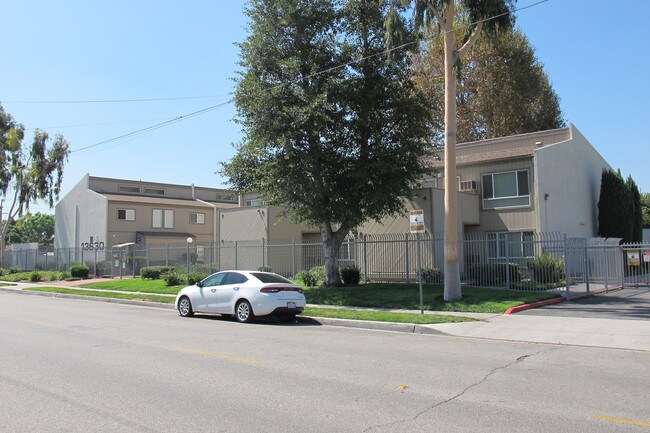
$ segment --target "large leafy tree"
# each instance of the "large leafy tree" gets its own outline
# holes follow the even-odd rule
[[[457,110],[456,98],[457,94],[457,73],[460,65],[483,31],[493,32],[503,28],[511,28],[513,19],[510,13],[515,0],[393,0],[386,21],[388,41],[391,45],[399,44],[399,39],[404,33],[401,29],[405,28],[405,10],[414,10],[413,21],[416,32],[425,29],[438,32],[441,36],[444,56],[444,160],[445,182],[444,278],[444,300],[449,301],[462,299],[458,243],[456,176]],[[465,21],[462,27],[455,22],[457,5],[462,9]],[[468,30],[456,33],[457,29]],[[461,41],[458,46],[456,40]]]
[[[24,145],[25,131],[24,126],[16,123],[12,117],[0,106],[0,216],[0,264],[5,246],[5,239],[10,222],[19,218],[36,200],[45,200],[52,208],[55,199],[59,196],[63,173],[63,168],[69,153],[69,146],[63,136],[57,135],[52,144],[48,147],[49,136],[46,132],[36,129],[31,143]]]
[[[55,216],[51,214],[44,214],[39,212],[32,214],[28,212],[21,217],[9,226],[7,234],[7,240],[12,243],[38,243],[42,245],[47,245],[51,243],[54,234],[55,220]]]
[[[429,112],[409,76],[410,67],[407,49],[397,52],[387,61],[383,20],[387,7],[383,0],[252,0],[246,12],[250,19],[249,37],[240,45],[243,71],[238,80],[235,97],[239,122],[243,125],[244,138],[234,158],[224,166],[223,171],[235,187],[243,191],[257,190],[268,203],[282,206],[293,220],[320,227],[325,258],[327,285],[341,285],[338,269],[338,253],[343,240],[350,231],[369,219],[378,219],[403,210],[403,202],[427,170],[423,157],[428,155]]]
[[[551,129],[565,126],[557,95],[554,91],[541,63],[536,58],[534,49],[520,29],[512,29],[480,38],[460,65],[456,100],[458,113],[457,142],[467,142]],[[415,82],[431,100],[436,125],[444,125],[444,55],[440,37],[434,34],[424,42],[414,61]],[[443,146],[443,133],[435,135],[434,144]],[[461,11],[457,21],[465,26]]]

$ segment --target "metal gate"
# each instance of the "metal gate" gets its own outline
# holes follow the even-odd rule
[[[623,254],[623,259],[625,275],[624,282],[625,287],[650,287],[650,244],[646,243],[638,243],[634,244],[622,244]]]

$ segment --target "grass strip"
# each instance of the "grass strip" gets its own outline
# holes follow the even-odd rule
[[[429,314],[424,314],[398,313],[378,311],[331,308],[324,308],[306,307],[302,315],[310,317],[331,318],[372,321],[417,324],[453,323],[462,322],[474,321],[475,319],[464,317]]]
[[[147,301],[163,303],[174,303],[175,298],[162,296],[122,293],[118,293],[105,291],[90,291],[84,290],[53,287],[38,287],[34,288],[28,288],[23,290],[29,291],[53,293],[69,294],[76,295],[96,297],[135,300]]]
[[[305,288],[305,294],[308,303],[322,305],[419,310],[419,291],[418,284],[387,284],[371,283],[358,286],[331,288]],[[558,297],[558,294],[549,292],[531,292],[472,287],[464,286],[462,290],[462,299],[458,301],[445,302],[443,298],[443,285],[423,284],[424,309],[429,311],[470,312],[503,314],[508,308],[520,305]]]
[[[184,285],[174,286],[165,286],[165,282],[162,280],[156,280],[137,278],[131,278],[127,279],[113,279],[106,281],[79,285],[79,287],[86,288],[90,288],[104,290],[116,290],[130,292],[174,294],[175,296]]]

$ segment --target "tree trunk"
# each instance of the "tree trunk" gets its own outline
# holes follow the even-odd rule
[[[325,260],[325,274],[326,272],[325,286],[332,287],[341,286],[342,282],[339,271],[339,265],[338,261],[340,248],[345,237],[347,236],[349,229],[344,226],[335,231],[332,230],[331,223],[327,222],[321,224],[321,233],[323,241],[323,248]]]
[[[445,11],[442,26],[444,34],[445,68],[445,159],[444,163],[445,177],[444,259],[444,301],[450,301],[462,299],[460,280],[460,272],[458,254],[457,201],[456,162],[456,139],[457,124],[456,101],[456,78],[453,71],[455,60],[453,29],[453,22],[455,14],[454,1],[450,1]]]

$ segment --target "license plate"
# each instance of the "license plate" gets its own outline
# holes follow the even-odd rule
[[[287,302],[287,308],[296,308],[296,303],[294,302]]]

